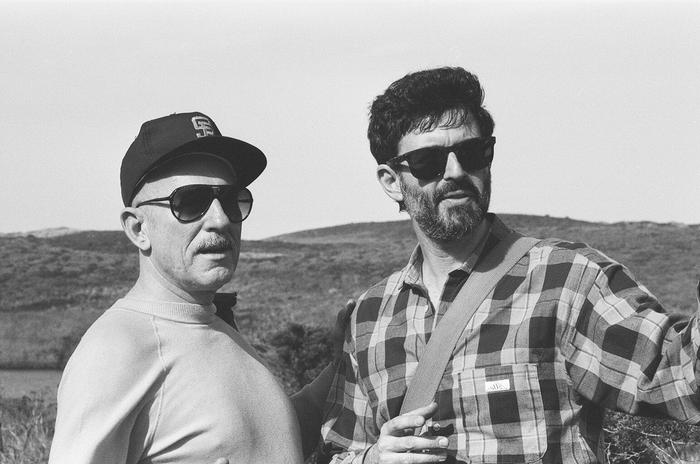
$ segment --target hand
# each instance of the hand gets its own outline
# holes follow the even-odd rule
[[[440,462],[446,460],[447,437],[437,437],[415,436],[414,431],[423,427],[427,419],[434,415],[437,410],[437,403],[433,402],[428,406],[414,410],[394,418],[384,424],[381,429],[379,438],[367,453],[364,463],[368,464],[419,463]]]
[[[338,311],[333,332],[333,360],[339,360],[342,356],[345,333],[351,318],[352,313],[356,306],[356,301],[351,298],[346,303],[344,307]]]

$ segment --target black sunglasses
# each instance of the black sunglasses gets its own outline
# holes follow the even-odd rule
[[[471,138],[448,147],[438,146],[425,147],[410,151],[390,159],[385,162],[397,167],[402,166],[398,163],[404,160],[408,162],[408,167],[412,175],[421,180],[431,180],[444,174],[445,167],[449,153],[454,153],[464,170],[470,172],[485,168],[492,162],[494,154],[494,145],[496,140],[494,136],[489,137]]]
[[[164,201],[168,201],[173,215],[177,220],[183,223],[193,222],[204,216],[210,207],[214,199],[218,199],[229,220],[234,223],[240,223],[248,217],[251,212],[253,200],[251,192],[246,188],[241,189],[232,185],[217,185],[193,184],[176,188],[168,197],[156,198],[141,202],[135,207]]]

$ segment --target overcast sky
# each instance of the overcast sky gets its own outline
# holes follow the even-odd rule
[[[313,1],[241,2],[96,2],[0,3],[0,197],[5,210],[0,221],[0,233],[63,226],[82,229],[119,229],[119,162],[144,121],[175,112],[200,111],[212,117],[223,133],[255,144],[268,155],[268,168],[251,187],[256,203],[243,229],[244,238],[255,239],[298,230],[354,222],[404,219],[378,186],[365,134],[369,103],[393,81],[412,71],[443,65],[462,66],[478,75],[486,92],[485,104],[496,120],[492,210],[496,212],[562,216],[594,221],[640,221],[700,223],[700,2],[498,1],[374,1],[366,2]]]

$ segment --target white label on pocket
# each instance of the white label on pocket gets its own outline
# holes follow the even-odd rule
[[[508,391],[511,388],[509,379],[504,379],[500,380],[492,381],[487,381],[485,385],[485,389],[487,393],[504,391]]]

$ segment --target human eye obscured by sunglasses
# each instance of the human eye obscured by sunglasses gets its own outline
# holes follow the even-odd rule
[[[232,185],[217,185],[193,184],[177,188],[167,197],[156,198],[140,202],[136,207],[165,201],[169,202],[171,212],[176,219],[183,223],[193,222],[204,216],[210,207],[214,199],[218,199],[229,220],[234,223],[240,223],[248,217],[252,208],[253,200],[251,192],[246,188],[241,189]]]
[[[493,161],[494,152],[495,136],[479,138],[472,138],[448,147],[434,146],[416,149],[390,159],[386,163],[398,167],[402,161],[406,161],[412,175],[421,180],[431,180],[443,175],[445,170],[448,155],[454,152],[464,171],[471,172],[485,168]]]

